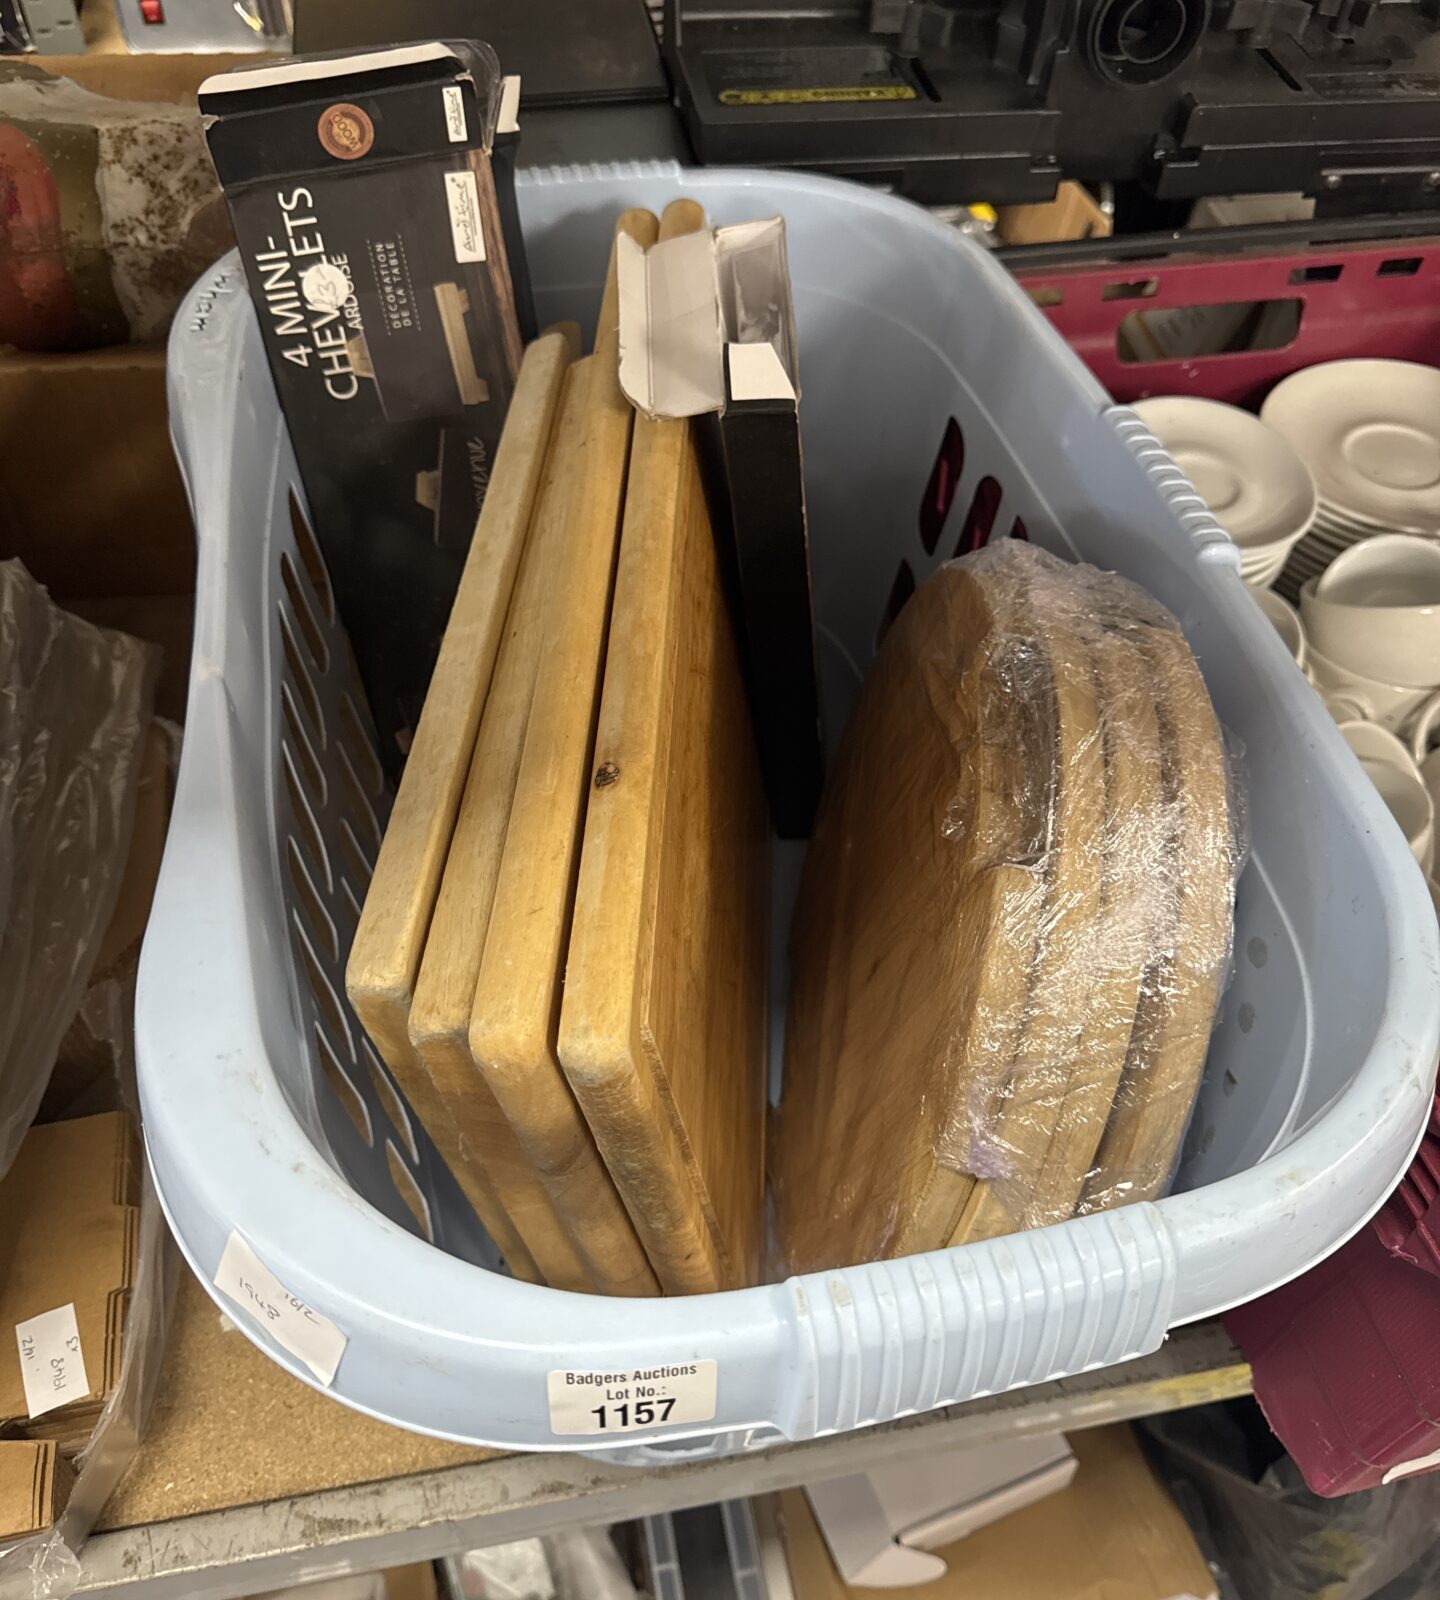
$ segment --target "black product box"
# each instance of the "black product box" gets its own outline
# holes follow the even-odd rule
[[[494,53],[482,43],[435,42],[243,67],[206,80],[198,94],[210,150],[223,185],[315,528],[381,736],[382,756],[394,774],[418,715],[483,498],[522,355],[511,262],[518,244],[513,197],[496,192],[513,181],[513,155],[491,166],[496,136],[511,147],[516,84],[503,82]]]
[[[747,688],[754,733],[774,826],[781,838],[802,838],[810,833],[823,784],[824,758],[814,638],[812,589],[799,422],[798,348],[782,217],[682,235],[645,248],[623,233],[617,237],[621,388],[637,409],[653,417],[693,417]]]

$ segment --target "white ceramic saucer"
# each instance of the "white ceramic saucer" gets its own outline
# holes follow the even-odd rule
[[[1261,409],[1261,419],[1287,439],[1315,476],[1325,509],[1363,527],[1440,534],[1440,370],[1405,361],[1356,359],[1326,363],[1294,373],[1275,387]]]
[[[1169,451],[1241,552],[1263,553],[1267,548],[1295,542],[1313,520],[1318,500],[1312,475],[1289,444],[1251,414],[1228,404],[1186,396],[1152,398],[1135,404],[1134,411]]]

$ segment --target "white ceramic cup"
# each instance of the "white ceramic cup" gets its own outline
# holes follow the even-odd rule
[[[1316,649],[1336,663],[1375,679],[1406,687],[1433,689],[1440,685],[1440,603],[1425,605],[1364,605],[1329,599],[1318,590],[1326,575],[1308,580],[1300,589],[1300,609],[1308,637]]]
[[[1440,745],[1440,691],[1424,702],[1413,715],[1408,734],[1413,759],[1422,766],[1431,753],[1431,744]]]
[[[1328,705],[1341,700],[1350,707],[1352,716],[1375,722],[1396,733],[1407,727],[1418,710],[1432,695],[1426,688],[1409,688],[1379,681],[1341,666],[1324,655],[1307,631],[1307,674]],[[1335,717],[1337,721],[1348,720],[1344,715]]]
[[[1301,587],[1301,610],[1310,640],[1330,659],[1379,680],[1411,687],[1440,687],[1440,542],[1407,535],[1385,534],[1359,541],[1340,554],[1324,572]]]
[[[1385,533],[1357,541],[1336,557],[1319,577],[1317,588],[1321,597],[1335,603],[1359,606],[1398,607],[1440,604],[1440,542],[1415,535]]]
[[[1366,709],[1364,705],[1347,695],[1329,693],[1317,687],[1317,692],[1331,718],[1339,725],[1349,721],[1366,720]]]
[[[1306,662],[1306,635],[1299,613],[1283,597],[1268,590],[1254,590],[1256,601],[1286,645],[1297,665],[1303,672]]]
[[[1440,750],[1432,752],[1420,766],[1421,777],[1437,808],[1437,816],[1440,816],[1440,800],[1436,800],[1440,793]]]
[[[1406,836],[1412,853],[1428,876],[1434,865],[1435,804],[1430,791],[1404,744],[1390,732],[1370,722],[1348,722],[1340,724],[1340,730]]]

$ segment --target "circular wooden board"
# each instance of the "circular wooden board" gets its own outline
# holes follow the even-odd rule
[[[1001,1081],[1018,1042],[1043,904],[1043,832],[1054,746],[1053,708],[1047,682],[1010,694],[1016,670],[1044,679],[1044,662],[1015,652],[1016,585],[953,565],[935,574],[908,603],[883,644],[843,739],[809,849],[794,926],[785,1078],[772,1159],[780,1239],[791,1268],[802,1271],[930,1249],[944,1243],[974,1180],[952,1156],[957,1130],[967,1126],[973,1099]]]
[[[1070,969],[1053,976],[1071,1009],[1073,1028],[1068,1058],[1056,1057],[1035,1101],[1035,1144],[1025,1141],[1029,1159],[1006,1181],[986,1186],[985,1204],[967,1212],[967,1229],[954,1242],[1058,1222],[1072,1214],[1096,1155],[1128,1059],[1143,982],[1170,877],[1161,776],[1159,729],[1148,657],[1126,631],[1101,631],[1098,626],[1090,642],[1104,755],[1105,822],[1095,847],[1101,851],[1101,899],[1089,931],[1081,929],[1070,955]],[[1034,1154],[1048,1122],[1050,1137],[1037,1161]]]
[[[971,1137],[984,1144],[995,1176],[975,1185],[945,1242],[959,1244],[1007,1233],[1028,1225],[1032,1209],[1043,1210],[1039,1180],[1074,1079],[1090,1075],[1090,1054],[1099,1044],[1090,1031],[1092,993],[1099,969],[1096,933],[1101,928],[1107,851],[1107,763],[1096,655],[1097,629],[1070,605],[1034,605],[1029,649],[1047,659],[1055,697],[1054,787],[1044,865],[1045,907],[1026,1015],[1011,1070],[995,1100],[987,1123]],[[1103,1129],[1106,1104],[1095,1130],[1096,1141]]]
[[[1233,937],[1234,849],[1223,739],[1200,670],[1183,636],[1174,630],[1143,629],[1141,641],[1153,682],[1159,723],[1171,869],[1154,954],[1143,984],[1132,1046],[1112,1113],[1078,1207],[1086,1212],[1158,1197],[1168,1184],[1202,1076]]]

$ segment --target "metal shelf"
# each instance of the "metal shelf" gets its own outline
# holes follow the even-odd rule
[[[861,1431],[750,1454],[656,1469],[621,1468],[578,1455],[506,1456],[365,1485],[326,1490],[99,1534],[84,1547],[79,1594],[148,1600],[226,1600],[310,1578],[368,1571],[574,1526],[594,1525],[800,1484],[945,1447],[977,1446],[1017,1435],[1082,1429],[1250,1392],[1249,1369],[1216,1323],[1178,1329],[1159,1352],[1134,1362]]]

